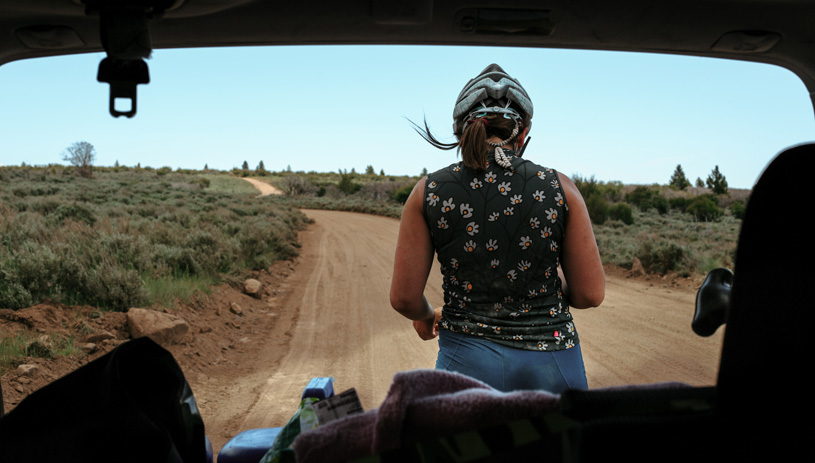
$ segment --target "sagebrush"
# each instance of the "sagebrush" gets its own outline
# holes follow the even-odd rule
[[[291,258],[297,254],[297,232],[308,221],[302,213],[289,206],[257,200],[247,194],[210,191],[211,179],[196,174],[147,169],[97,169],[93,179],[79,177],[68,170],[57,168],[4,168],[0,180],[0,308],[18,309],[49,299],[70,304],[85,304],[117,310],[154,302],[147,282],[197,278],[205,286],[218,279],[219,275],[266,268],[276,260]]]

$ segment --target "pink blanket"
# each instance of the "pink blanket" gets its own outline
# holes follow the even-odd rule
[[[456,373],[437,370],[414,370],[397,373],[385,399],[379,408],[328,423],[300,435],[293,444],[298,463],[341,461],[357,458],[400,447],[403,444],[469,430],[486,425],[541,415],[557,408],[560,396],[542,391],[519,391],[508,393],[500,392],[474,379]]]

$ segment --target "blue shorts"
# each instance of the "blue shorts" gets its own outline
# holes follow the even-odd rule
[[[509,347],[472,335],[458,333],[442,329],[439,333],[439,352],[436,364],[436,369],[458,372],[479,380],[500,391],[504,391],[540,389],[559,394],[568,389],[588,389],[582,355],[579,344],[569,349],[554,351],[533,351]]]

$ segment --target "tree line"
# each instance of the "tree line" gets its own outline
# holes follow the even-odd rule
[[[643,212],[654,210],[662,216],[672,210],[687,213],[695,220],[705,222],[716,221],[728,211],[736,218],[742,218],[745,210],[745,201],[731,198],[725,176],[716,165],[704,182],[700,177],[696,179],[695,186],[699,188],[707,188],[710,192],[699,192],[691,193],[687,191],[691,184],[680,165],[676,166],[667,186],[651,185],[642,185],[625,187],[621,182],[603,182],[590,178],[585,178],[575,174],[572,179],[584,197],[591,220],[596,225],[601,225],[608,220],[618,220],[628,225],[634,224],[633,206]]]
[[[715,195],[724,195],[728,193],[728,184],[725,177],[720,171],[717,164],[704,182],[698,176],[695,182],[695,186],[699,188],[708,187]],[[685,174],[681,164],[678,164],[669,181],[669,186],[683,191],[692,185]]]
[[[725,207],[738,217],[743,214],[744,204],[741,200],[730,201],[724,200],[729,196],[727,180],[717,164],[704,181],[699,176],[693,185],[699,188],[708,188],[710,193],[669,197],[657,186],[637,186],[623,193],[623,185],[619,182],[600,182],[592,177],[588,179],[576,175],[572,178],[585,199],[593,224],[602,224],[607,220],[618,220],[626,224],[632,224],[634,220],[632,206],[644,211],[654,209],[662,215],[673,209],[691,214],[697,221],[716,221],[724,212]],[[93,145],[85,141],[72,143],[63,153],[62,159],[74,166],[81,177],[92,178],[92,168],[96,155]],[[364,174],[359,174],[352,168],[350,172],[342,169],[338,170],[339,178],[336,187],[341,194],[352,195],[358,192],[363,185],[354,180],[362,176],[370,178],[377,176],[374,167],[368,164]],[[304,179],[288,178],[284,190],[297,196],[312,193],[321,196],[326,195],[326,187],[312,187]],[[684,193],[692,184],[679,163],[670,178],[667,187]],[[235,168],[232,172],[243,176],[271,174],[261,160],[253,171],[245,160],[240,169]],[[391,185],[393,191],[386,195],[398,202],[404,202],[413,185]],[[383,168],[379,173],[379,177],[386,177]],[[427,169],[423,168],[420,176],[427,175]],[[285,172],[292,173],[290,165]],[[206,164],[204,170],[209,170]]]

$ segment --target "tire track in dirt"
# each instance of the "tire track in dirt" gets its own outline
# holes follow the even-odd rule
[[[388,301],[393,257],[398,229],[398,220],[361,214],[324,211],[304,211],[316,221],[303,235],[302,258],[295,273],[290,277],[291,294],[280,303],[297,307],[299,314],[285,357],[274,371],[270,371],[259,397],[248,413],[243,428],[279,426],[286,422],[296,408],[301,393],[310,378],[317,376],[335,376],[337,390],[355,387],[366,410],[378,406],[384,397],[394,374],[399,371],[418,368],[433,368],[438,342],[422,342],[415,333],[410,322],[392,310]],[[428,296],[434,304],[441,304],[440,282],[428,287]]]
[[[692,333],[691,326],[695,303],[695,290],[675,287],[661,283],[652,283],[612,276],[606,276],[606,299],[600,307],[583,311],[573,310],[584,356],[590,387],[598,387],[671,381],[679,381],[698,386],[715,385],[723,334],[723,329],[706,339]]]

